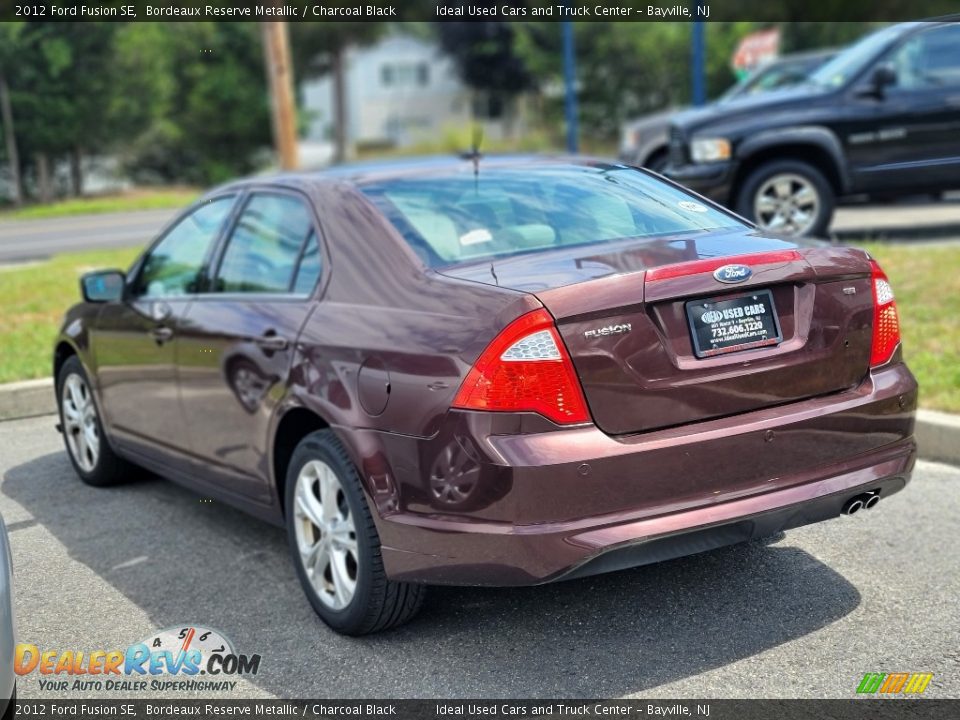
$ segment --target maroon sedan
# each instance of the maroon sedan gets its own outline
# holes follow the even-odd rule
[[[914,466],[917,384],[902,360],[894,294],[880,266],[864,251],[767,237],[735,215],[647,171],[599,161],[489,158],[370,166],[239,182],[217,189],[178,217],[125,273],[105,270],[82,278],[84,302],[69,310],[55,346],[54,372],[66,449],[79,476],[90,485],[110,485],[146,468],[286,528],[296,571],[315,610],[335,630],[354,635],[381,630],[409,619],[420,607],[426,584],[529,585],[589,575],[681,556],[870,508],[904,487]]]

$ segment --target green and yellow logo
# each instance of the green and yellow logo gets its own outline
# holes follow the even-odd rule
[[[857,694],[920,694],[924,692],[933,677],[933,673],[869,673],[865,674],[856,690]]]

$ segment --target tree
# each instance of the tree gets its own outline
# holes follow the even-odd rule
[[[689,23],[588,22],[575,24],[577,60],[577,88],[581,125],[590,129],[590,139],[612,139],[625,119],[686,101],[689,73]],[[558,23],[535,22],[523,24],[517,38],[517,50],[534,76],[539,78],[545,97],[545,110],[551,126],[560,127],[562,111],[562,64],[561,29]]]
[[[332,73],[334,97],[334,162],[344,162],[348,156],[348,124],[346,90],[346,52],[349,47],[366,45],[374,42],[382,36],[387,29],[387,23],[379,22],[308,22],[291,24],[291,40],[294,71],[298,82]]]
[[[4,146],[10,171],[13,204],[19,206],[23,200],[23,190],[20,169],[20,162],[11,99],[9,76],[15,66],[16,59],[20,53],[23,25],[19,23],[0,23],[0,123],[3,127]]]
[[[255,169],[259,152],[271,143],[268,99],[259,27],[253,23],[132,23],[121,28],[116,37],[112,80],[115,90],[107,111],[117,140],[123,144],[124,167],[140,182],[168,182],[215,183]]]
[[[43,203],[52,200],[54,195],[53,180],[53,161],[59,155],[65,154],[70,146],[73,113],[72,96],[68,71],[75,57],[68,39],[57,32],[57,24],[27,23],[21,38],[21,47],[11,92],[11,102],[18,121],[17,139],[21,154],[33,161],[39,198]]]
[[[445,54],[453,60],[461,80],[473,90],[484,94],[488,104],[488,116],[499,117],[514,98],[521,93],[533,89],[536,84],[524,58],[517,52],[515,24],[508,22],[440,22],[436,27],[441,48]],[[498,3],[494,0],[485,0],[479,5],[494,8]]]

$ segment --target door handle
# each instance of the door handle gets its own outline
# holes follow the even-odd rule
[[[154,339],[158,346],[170,340],[173,337],[174,333],[173,329],[165,326],[159,326],[151,329],[149,333]]]
[[[269,332],[257,338],[253,341],[263,350],[272,352],[286,350],[289,346],[289,342],[286,338]]]

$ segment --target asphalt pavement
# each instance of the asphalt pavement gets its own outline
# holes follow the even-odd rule
[[[53,416],[0,423],[0,511],[8,524],[13,551],[19,639],[49,649],[98,650],[123,648],[162,628],[195,623],[222,630],[240,652],[262,654],[261,672],[216,697],[613,697],[684,698],[757,697],[850,698],[866,672],[933,672],[926,697],[960,697],[960,554],[955,551],[960,518],[960,469],[921,461],[910,486],[871,511],[796,530],[769,544],[751,543],[619,573],[536,588],[510,589],[433,588],[422,613],[410,624],[387,634],[359,639],[338,637],[319,622],[302,594],[289,561],[283,532],[163,480],[145,479],[111,489],[86,488],[74,475],[53,426]],[[23,698],[48,697],[34,673],[19,679]]]
[[[157,210],[67,217],[43,220],[0,221],[0,264],[40,259],[56,253],[114,247],[141,247],[147,245],[176,214],[177,210]],[[843,241],[857,241],[866,239],[915,240],[960,239],[960,195],[951,195],[951,200],[934,203],[914,203],[846,206],[838,209],[830,232]]]
[[[176,210],[157,210],[87,215],[35,220],[0,221],[0,263],[38,259],[58,253],[106,248],[146,246],[175,214]]]

